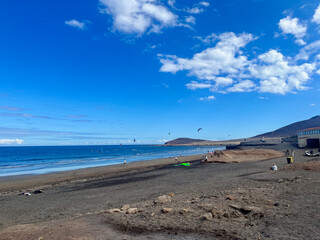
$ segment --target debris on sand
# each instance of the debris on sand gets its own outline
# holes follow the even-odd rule
[[[274,194],[273,190],[268,189],[268,195],[271,199],[265,200],[266,188],[239,188],[232,190],[227,190],[222,192],[218,195],[216,194],[208,196],[206,195],[185,197],[185,195],[176,194],[174,202],[169,194],[160,196],[153,201],[151,200],[135,203],[135,214],[119,214],[115,213],[107,215],[109,220],[121,228],[126,229],[134,229],[134,231],[147,231],[156,232],[165,230],[176,231],[182,230],[185,232],[201,232],[210,234],[219,232],[223,228],[225,232],[225,236],[234,236],[234,230],[243,228],[243,226],[247,226],[251,228],[258,226],[258,221],[278,210],[271,207],[276,200],[271,198]],[[241,233],[236,234],[241,240]],[[129,205],[124,205],[125,210]]]
[[[110,209],[105,212],[112,213],[117,213],[121,212],[121,209],[115,208],[114,209]]]
[[[169,213],[173,211],[173,208],[162,208],[161,211],[163,213]]]
[[[129,214],[134,214],[138,212],[139,211],[138,208],[131,208],[127,209],[126,213]]]
[[[27,192],[23,192],[18,195],[31,196],[31,193]]]
[[[130,205],[125,205],[121,207],[121,211],[127,211],[130,207]]]
[[[209,213],[205,214],[202,216],[202,220],[210,221],[214,218],[213,217],[212,213]]]
[[[154,204],[162,204],[167,203],[172,201],[172,197],[169,195],[164,195],[160,196],[156,199],[154,200]]]

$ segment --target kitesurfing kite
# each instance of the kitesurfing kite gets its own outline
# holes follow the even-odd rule
[[[201,129],[202,131],[202,128],[201,128],[200,128],[196,131],[199,133]]]
[[[180,166],[190,166],[190,163],[181,163]]]

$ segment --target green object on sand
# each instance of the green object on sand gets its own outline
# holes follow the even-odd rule
[[[190,166],[190,163],[182,163],[179,165],[184,166]]]

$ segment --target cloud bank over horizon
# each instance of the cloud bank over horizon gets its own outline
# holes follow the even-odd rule
[[[24,140],[22,139],[0,139],[0,145],[18,145],[23,144]]]

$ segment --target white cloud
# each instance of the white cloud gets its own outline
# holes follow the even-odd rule
[[[280,53],[275,50],[270,50],[270,51],[259,56],[257,60],[249,66],[249,70],[252,76],[253,77],[260,80],[259,92],[265,92],[281,94],[285,94],[289,92],[293,92],[295,90],[306,90],[305,83],[307,83],[310,78],[310,74],[315,70],[315,64],[305,63],[301,65],[297,65],[289,62],[290,58],[286,58]]]
[[[302,39],[297,39],[296,38],[295,43],[301,46],[306,45],[306,42]]]
[[[101,11],[112,15],[113,21],[113,29],[124,33],[133,34],[142,34],[148,31],[155,32],[159,32],[165,27],[173,26],[177,25],[178,16],[173,13],[164,6],[152,0],[125,0],[121,1],[117,0],[100,0],[100,4],[105,8]],[[169,0],[170,4],[174,4],[174,1],[170,1]]]
[[[212,34],[205,37],[198,36],[194,37],[194,38],[198,39],[204,43],[206,44],[210,44],[215,42],[218,38],[218,36],[216,34],[212,33]]]
[[[227,92],[250,92],[255,90],[256,86],[254,82],[250,80],[245,80],[241,81],[237,84],[236,84],[231,87],[227,89]]]
[[[198,4],[205,6],[205,7],[209,7],[210,4],[207,2],[201,2]]]
[[[275,63],[282,62],[284,58],[284,56],[280,53],[275,50],[270,50],[269,52],[259,55],[258,58],[262,61],[266,63]]]
[[[162,66],[159,71],[166,72],[175,73],[179,71],[187,71],[187,75],[196,77],[198,81],[192,81],[185,86],[190,90],[203,89],[209,89],[210,91],[223,93],[234,92],[245,92],[256,91],[264,93],[285,94],[292,92],[306,90],[312,74],[316,72],[320,73],[320,69],[317,69],[320,63],[310,61],[300,64],[296,62],[299,59],[308,60],[309,56],[314,53],[320,48],[320,40],[307,46],[302,49],[295,59],[285,56],[281,53],[272,49],[250,60],[244,53],[242,49],[250,42],[254,40],[253,35],[244,33],[237,35],[233,33],[224,33],[218,36],[214,36],[219,40],[214,47],[207,48],[201,52],[195,54],[190,58],[180,58],[174,55],[158,55]]]
[[[188,9],[187,12],[191,14],[198,14],[203,12],[205,10],[203,8],[197,7],[193,7],[195,8]]]
[[[209,48],[201,52],[196,54],[190,59],[182,58],[172,55],[158,55],[162,64],[160,71],[174,73],[178,71],[187,70],[189,75],[196,76],[198,79],[215,80],[218,75],[225,74],[238,74],[245,66],[249,64],[247,57],[240,54],[240,48],[244,47],[248,43],[254,39],[253,35],[244,33],[239,35],[237,35],[231,32],[225,33],[218,36],[219,41],[215,47]]]
[[[320,24],[320,3],[316,10],[313,16],[312,21],[318,24]]]
[[[81,22],[75,19],[71,19],[73,20],[65,21],[65,24],[69,25],[69,26],[77,28],[81,30],[82,30],[86,29],[86,25],[85,22]]]
[[[319,52],[320,48],[320,40],[316,40],[318,41],[313,42],[310,44],[306,46],[300,50],[299,54],[296,55],[295,59],[298,60],[308,60],[311,55],[316,53]]]
[[[232,84],[233,83],[233,79],[229,77],[217,77],[216,79],[215,77],[216,86],[227,86]]]
[[[202,97],[198,99],[201,101],[210,101],[215,99],[215,97],[213,96],[210,96],[206,97]]]
[[[168,4],[169,6],[174,7],[174,6],[176,2],[175,0],[168,0]]]
[[[313,104],[309,104],[312,106],[316,106],[316,104],[312,103]]]
[[[188,23],[195,24],[196,22],[196,21],[195,17],[191,16],[186,17],[186,20],[184,20]]]
[[[189,8],[185,9],[185,11],[191,14],[198,14],[203,12],[206,10],[203,8],[209,7],[210,4],[207,2],[206,2],[202,1],[204,2],[200,2],[197,4],[193,4],[195,5],[191,8]]]
[[[24,140],[20,139],[0,139],[0,144],[6,145],[17,144],[21,144],[25,141]]]
[[[307,30],[307,26],[299,23],[299,19],[297,18],[291,18],[290,16],[286,16],[288,17],[281,19],[279,23],[278,24],[283,34],[291,34],[295,36],[299,41],[296,41],[296,43],[300,45],[304,45],[305,43],[304,42],[301,38],[303,38],[306,34]],[[300,44],[303,43],[304,43],[304,44]]]
[[[211,84],[205,83],[200,83],[195,81],[191,81],[193,82],[186,84],[186,87],[191,90],[202,89],[211,88],[212,86]]]

